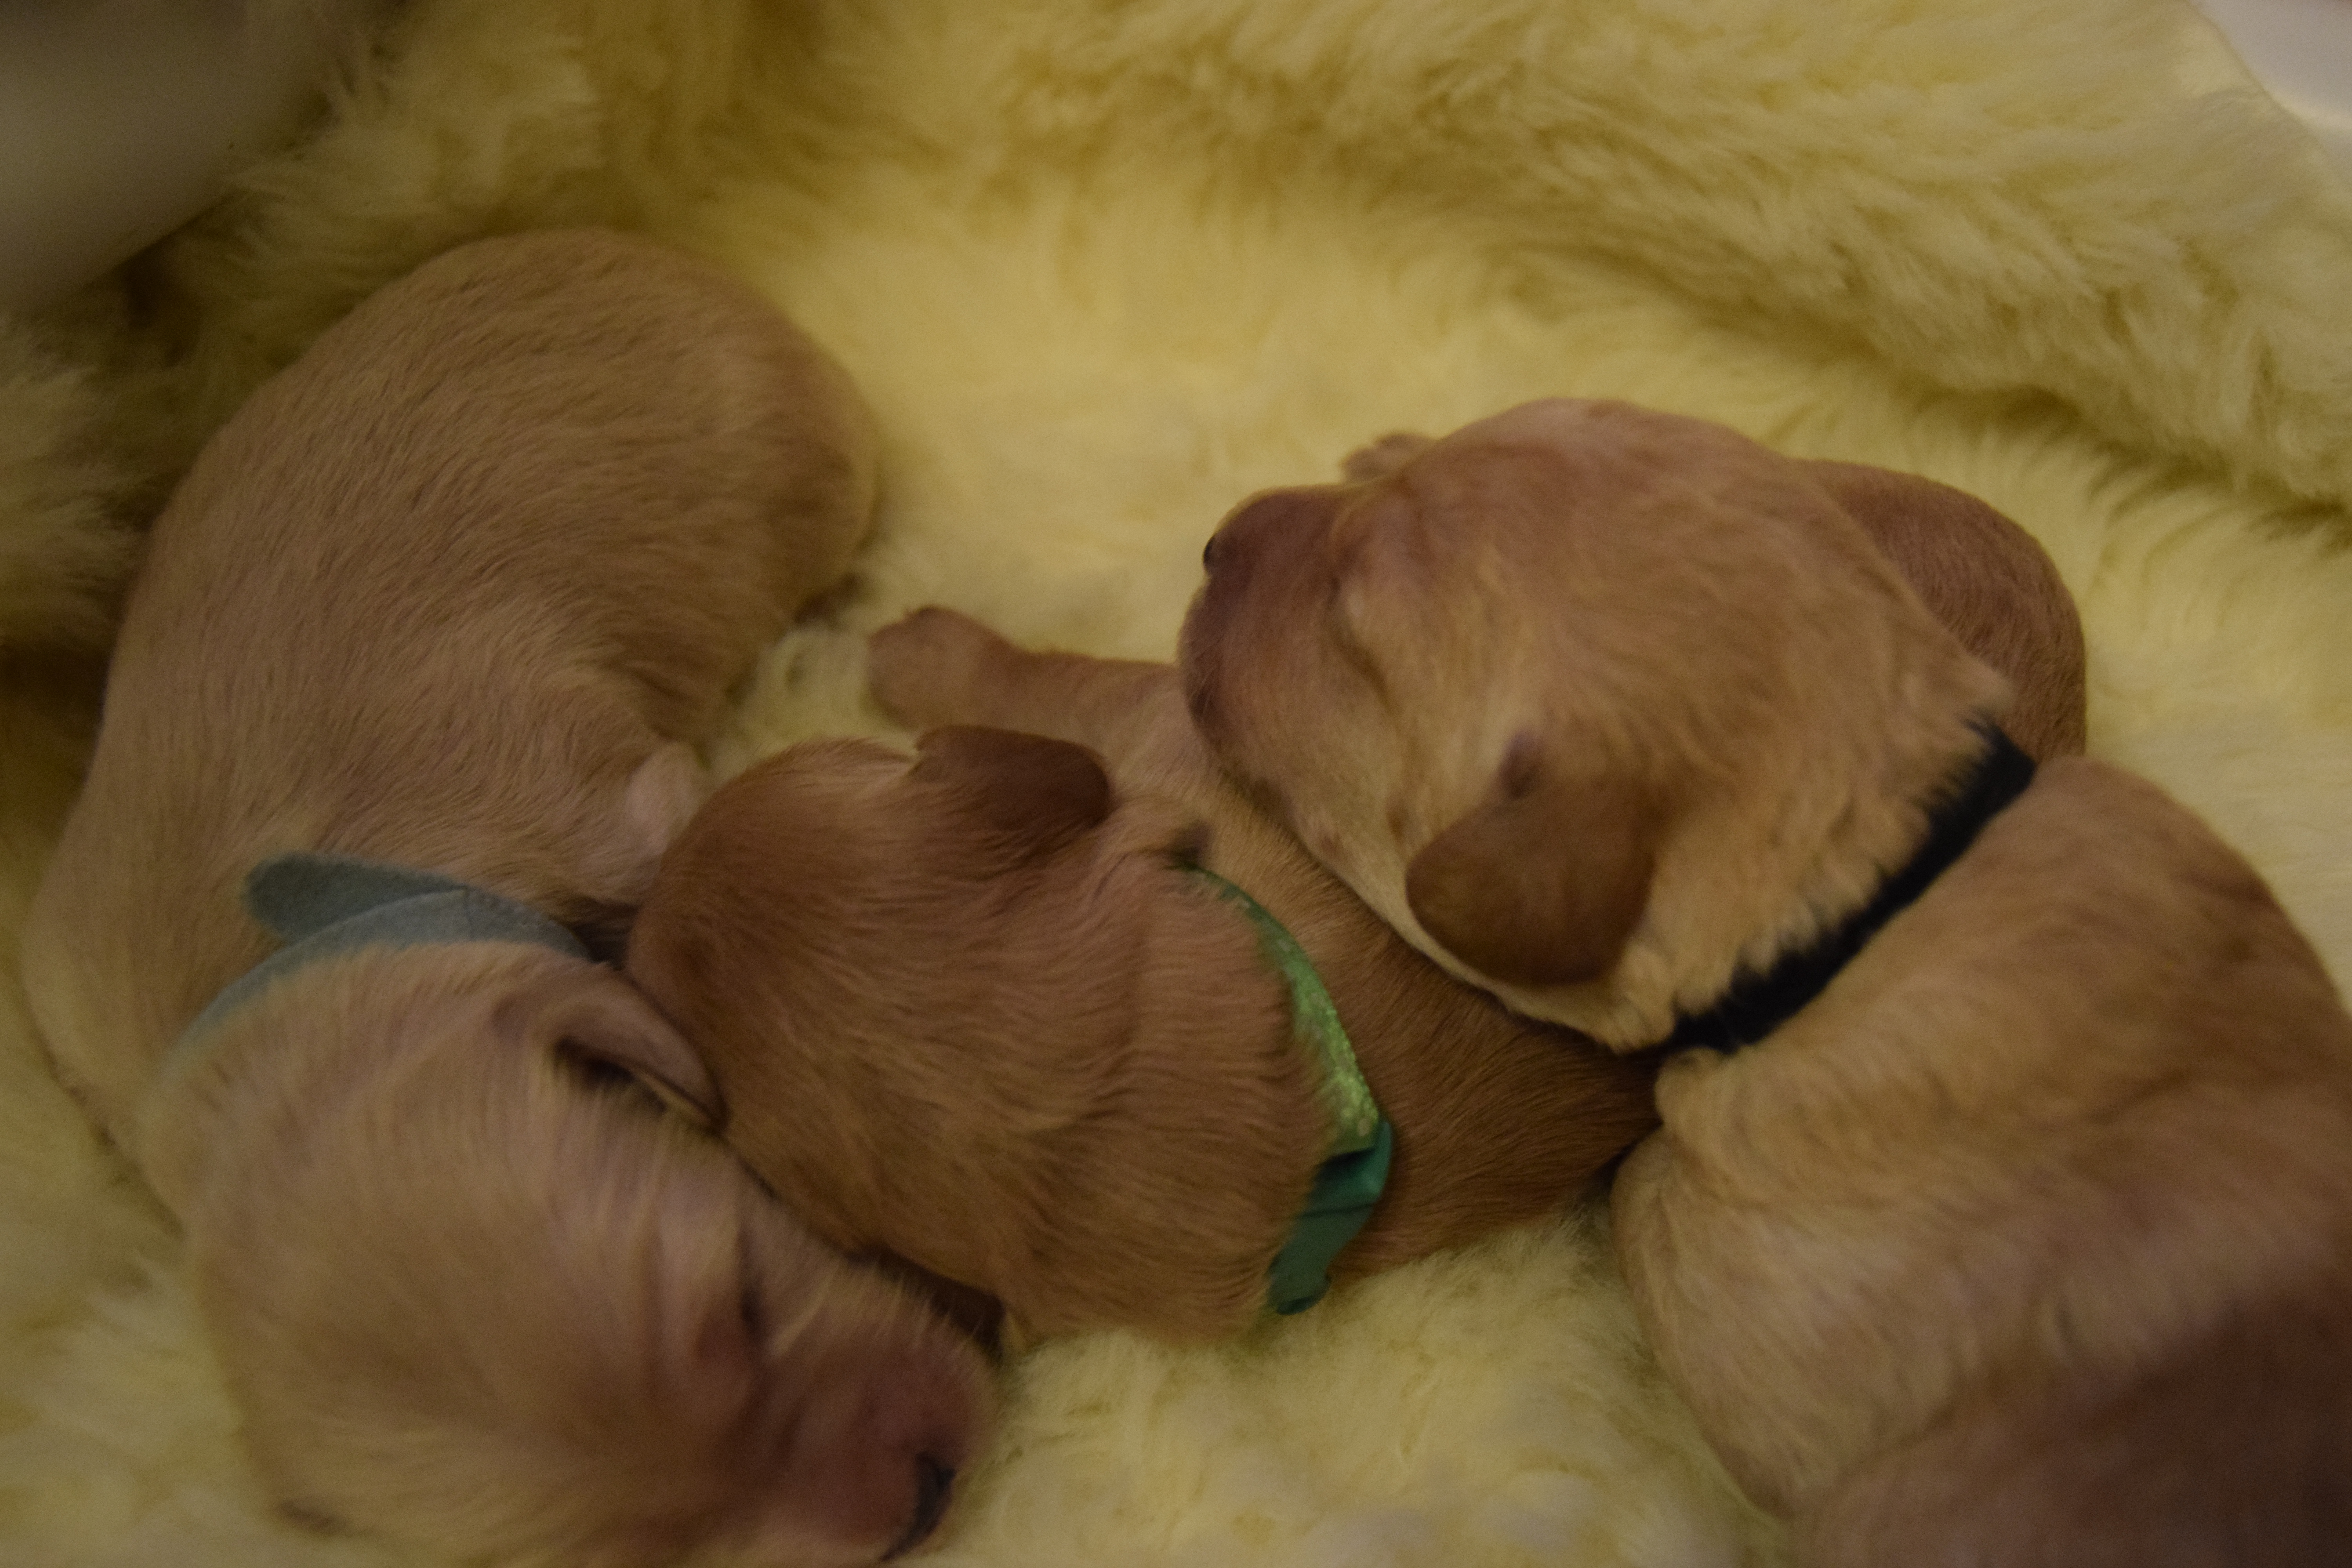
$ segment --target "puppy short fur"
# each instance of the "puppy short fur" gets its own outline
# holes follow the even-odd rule
[[[711,1544],[760,1563],[866,1563],[927,1526],[988,1413],[987,1369],[971,1344],[899,1288],[836,1256],[782,1211],[719,1143],[660,1113],[606,1063],[696,1092],[700,1070],[665,1022],[614,972],[548,949],[486,942],[363,949],[299,969],[177,1051],[173,1042],[206,1002],[274,945],[238,900],[247,871],[273,852],[316,848],[447,871],[572,921],[599,919],[642,898],[663,845],[704,791],[688,742],[711,728],[728,688],[800,604],[841,575],[871,516],[873,435],[840,368],[749,291],[712,269],[641,240],[583,230],[487,241],[445,255],[363,304],[256,395],[212,441],[156,525],[125,616],[90,773],[28,920],[24,970],[37,1020],[62,1073],[183,1223],[198,1294],[261,1470],[293,1510],[469,1554],[637,1564]]]
[[[2058,759],[1808,1005],[1748,1050],[1685,1052],[1661,1076],[1662,1128],[1628,1159],[1613,1189],[1620,1258],[1662,1362],[1737,1476],[1759,1501],[1794,1516],[1805,1559],[1831,1564],[2311,1564],[2340,1561],[2352,1524],[2352,1024],[2318,962],[2246,863],[2156,788],[2095,761]],[[1531,1011],[1637,1048],[1863,904],[1924,838],[1931,804],[1979,756],[2008,686],[1939,626],[1819,475],[1716,426],[1614,405],[1551,402],[1470,426],[1366,484],[1259,497],[1226,523],[1183,640],[1192,708],[1224,759],[1276,802],[1309,844],[1426,951]]]
[[[2001,717],[2002,728],[2021,749],[2038,761],[2083,752],[2086,738],[2086,648],[2076,606],[2045,551],[2018,524],[1972,495],[1920,477],[1861,464],[1797,459],[1795,467],[1866,531],[1929,611],[1969,652],[2011,681],[2011,700]],[[1343,477],[1351,483],[1382,479],[1434,443],[1428,437],[1401,432],[1383,437],[1343,459]]]
[[[1029,1335],[1120,1324],[1176,1340],[1205,1340],[1242,1329],[1265,1304],[1268,1272],[1322,1160],[1329,1130],[1291,1025],[1289,998],[1245,917],[1182,865],[1191,857],[1248,890],[1296,935],[1327,983],[1367,1078],[1396,1129],[1395,1160],[1384,1199],[1334,1265],[1335,1278],[1357,1277],[1557,1209],[1653,1123],[1650,1067],[1613,1058],[1574,1033],[1523,1021],[1423,962],[1226,784],[1191,728],[1173,667],[1024,652],[963,616],[931,608],[881,632],[871,642],[875,694],[903,721],[933,729],[912,759],[876,742],[823,742],[794,748],[721,788],[674,848],[632,934],[628,970],[704,1055],[725,1099],[729,1141],[826,1237],[845,1248],[877,1247],[991,1295]]]

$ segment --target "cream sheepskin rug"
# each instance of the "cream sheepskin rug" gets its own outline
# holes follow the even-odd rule
[[[2343,980],[2352,959],[2352,198],[2179,0],[415,0],[310,137],[161,250],[39,321],[0,325],[0,943],[13,936],[88,738],[98,658],[138,530],[201,439],[259,379],[362,296],[435,252],[486,232],[587,219],[645,228],[736,268],[828,342],[862,381],[888,437],[883,528],[839,623],[794,633],[767,660],[718,760],[728,767],[809,733],[863,727],[856,634],[924,601],[952,603],[1028,641],[1165,658],[1215,520],[1254,487],[1325,478],[1349,446],[1397,426],[1436,431],[1538,394],[1614,395],[1724,420],[1789,450],[1913,468],[1984,495],[2042,537],[2082,604],[2091,645],[2093,748],[2174,790],[2254,859]],[[1011,1369],[1007,1425],[940,1543],[948,1564],[1699,1565],[1780,1562],[1781,1537],[1732,1489],[1647,1362],[1613,1273],[1601,1210],[1587,1205],[1552,1225],[1395,1273],[1220,1350],[1179,1354],[1120,1335],[1053,1344]],[[382,1543],[310,1536],[272,1514],[237,1454],[234,1415],[192,1315],[170,1226],[55,1087],[26,1024],[10,963],[0,1005],[0,1562],[35,1565],[359,1565],[414,1561]]]

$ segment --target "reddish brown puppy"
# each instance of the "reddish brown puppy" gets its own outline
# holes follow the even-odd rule
[[[872,645],[877,694],[908,722],[1019,726],[935,730],[914,758],[871,742],[797,746],[723,787],[677,844],[631,937],[629,971],[704,1053],[727,1105],[726,1136],[837,1246],[881,1249],[994,1297],[1030,1334],[1120,1324],[1185,1341],[1230,1334],[1258,1312],[1332,1135],[1320,1068],[1294,1036],[1294,997],[1251,918],[1193,862],[1244,888],[1293,933],[1319,973],[1395,1138],[1387,1190],[1330,1271],[1346,1279],[1555,1211],[1653,1123],[1649,1067],[1616,1058],[1574,1033],[1521,1020],[1422,961],[1228,785],[1192,732],[1172,667],[1024,653],[963,616],[931,609],[878,635]]]
[[[2336,1562],[2352,1527],[2352,1024],[2315,955],[2244,861],[2156,788],[2096,762],[2062,757],[2032,775],[1993,731],[2011,688],[1935,617],[1851,511],[1851,488],[1716,426],[1618,405],[1553,402],[1517,409],[1417,450],[1370,481],[1260,496],[1222,529],[1182,647],[1193,710],[1220,754],[1414,945],[1531,1014],[1582,1026],[1624,1049],[1696,1040],[1661,1076],[1663,1125],[1622,1167],[1613,1198],[1621,1258],[1658,1354],[1733,1470],[1759,1500],[1795,1517],[1804,1556],[1819,1564],[2306,1564]]]

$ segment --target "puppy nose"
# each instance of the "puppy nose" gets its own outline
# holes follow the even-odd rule
[[[886,1560],[896,1558],[915,1549],[934,1533],[946,1512],[950,1499],[956,1473],[953,1468],[926,1455],[917,1458],[917,1498],[906,1531],[885,1555]]]
[[[1263,532],[1268,522],[1268,508],[1254,501],[1227,517],[1212,534],[1203,547],[1202,560],[1204,572],[1213,577],[1221,569],[1239,570],[1244,567],[1252,552],[1252,531]]]
[[[1280,540],[1304,538],[1328,522],[1331,514],[1333,486],[1265,491],[1245,501],[1222,522],[1204,546],[1202,563],[1210,573],[1250,571],[1268,549],[1281,549]]]

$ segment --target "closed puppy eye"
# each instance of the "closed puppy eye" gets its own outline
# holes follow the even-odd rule
[[[289,1499],[278,1501],[277,1510],[280,1517],[301,1530],[322,1536],[341,1536],[352,1533],[351,1527],[322,1505]]]
[[[558,1042],[553,1056],[559,1069],[568,1080],[593,1096],[617,1098],[658,1116],[679,1109],[674,1098],[663,1095],[647,1078],[592,1049],[583,1042],[566,1038]]]
[[[596,1093],[633,1093],[640,1091],[642,1087],[634,1076],[616,1063],[587,1052],[575,1040],[560,1041],[554,1058],[565,1074],[581,1087]]]
[[[1343,564],[1330,574],[1322,601],[1322,616],[1332,647],[1385,700],[1387,689],[1386,676],[1376,650],[1380,613],[1374,608],[1373,596],[1366,591],[1361,576]]]
[[[1377,619],[1379,602],[1392,585],[1389,580],[1402,563],[1398,554],[1406,542],[1398,537],[1407,520],[1392,498],[1373,497],[1344,510],[1335,520],[1326,542],[1325,606],[1333,622],[1349,637],[1359,641],[1367,624]]]
[[[757,1282],[747,1269],[738,1288],[738,1311],[748,1342],[757,1350],[767,1344],[772,1321]]]
[[[1170,865],[1183,868],[1197,867],[1209,851],[1210,828],[1204,821],[1185,821],[1172,827],[1160,854]]]

